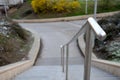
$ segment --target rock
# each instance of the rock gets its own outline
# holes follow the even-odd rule
[[[106,51],[113,53],[111,52],[115,52],[120,49],[120,42],[114,41],[113,40],[110,44],[105,46],[106,47]]]
[[[105,51],[107,52],[107,56],[106,59],[114,61],[112,60],[119,60],[120,62],[120,42],[116,41],[112,41],[110,44],[106,45],[105,46]]]

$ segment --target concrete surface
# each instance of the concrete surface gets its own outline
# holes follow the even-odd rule
[[[17,76],[14,80],[65,80],[65,73],[62,73],[62,69],[61,66],[37,66],[35,67],[34,67]],[[113,74],[108,74],[108,73],[93,67],[92,66],[91,75],[91,80],[120,80],[120,78],[112,75]],[[70,65],[69,68],[69,75],[68,80],[83,80],[83,73],[84,75],[83,71],[84,71],[83,65]]]
[[[38,59],[36,63],[36,65],[60,65],[61,54],[60,51],[60,45],[67,43],[75,34],[80,28],[81,26],[82,25],[74,27],[74,23],[79,24],[79,20],[78,22],[62,22],[46,23],[29,23],[31,24],[24,23],[20,23],[21,26],[30,30],[34,31],[38,33],[38,36],[40,36],[42,41],[42,45],[43,45]],[[70,64],[83,64],[84,61],[83,58],[80,53],[79,49],[78,49],[76,41],[75,40],[72,44],[71,42],[70,49]],[[84,23],[84,22],[83,20],[80,24]]]
[[[64,79],[65,77],[63,72],[62,74],[61,67],[62,66],[38,66],[34,67],[30,69],[27,71],[26,71],[23,73],[19,75],[14,79],[12,80],[66,80]]]
[[[66,74],[62,73],[62,67],[60,65],[60,45],[63,44],[64,44],[70,40],[80,28],[83,23],[84,25],[84,21],[81,22],[77,21],[73,21],[69,22],[63,22],[45,23],[29,23],[31,24],[24,23],[20,23],[21,26],[30,30],[35,31],[38,33],[38,36],[41,36],[42,42],[43,47],[42,48],[39,56],[38,57],[36,64],[34,67],[17,76],[14,80],[65,80],[65,75]],[[84,70],[83,65],[84,67],[84,61],[83,57],[82,57],[77,45],[76,41],[74,41],[70,46],[70,52],[69,61],[70,59],[69,68],[69,80],[83,80],[83,74]],[[92,66],[91,76],[91,80],[120,80],[120,78],[106,72],[93,67]],[[77,25],[74,24],[79,24],[79,26]]]

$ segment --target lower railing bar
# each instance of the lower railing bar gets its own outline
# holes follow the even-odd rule
[[[92,40],[91,33],[92,35],[91,30],[91,28],[89,26],[86,33],[86,45],[85,54],[85,58],[84,71],[84,80],[90,80],[90,76],[91,68],[91,59],[92,45]]]
[[[69,45],[66,45],[66,80],[68,80],[68,71],[69,59]]]

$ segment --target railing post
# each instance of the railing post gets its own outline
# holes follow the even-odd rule
[[[88,29],[87,27],[86,38],[86,46],[85,53],[85,57],[84,70],[84,80],[90,80],[90,76],[91,68],[91,57],[92,47],[92,43],[91,32],[91,28],[88,26],[87,25]]]
[[[63,47],[63,73],[65,69],[65,65],[64,67],[65,63],[64,64],[65,60],[64,62],[65,58],[64,55],[65,57],[65,47]]]
[[[64,72],[64,46],[61,46],[61,62],[62,68],[62,72]]]
[[[96,19],[97,7],[97,1],[99,0],[95,0],[94,3],[94,18]]]
[[[69,45],[67,43],[66,48],[66,80],[68,80],[68,71],[69,59]]]
[[[63,70],[63,48],[61,44],[60,48],[61,46],[60,50],[61,48],[61,64]]]
[[[88,14],[88,0],[86,0],[85,12],[85,14]]]

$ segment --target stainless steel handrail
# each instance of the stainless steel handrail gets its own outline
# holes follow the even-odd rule
[[[73,36],[73,37],[70,41],[63,45],[61,45],[61,59],[62,71],[64,72],[65,69],[67,71],[65,72],[66,74],[66,80],[68,80],[68,70],[69,56],[69,44],[75,40],[77,40],[80,35],[84,33],[86,33],[86,44],[85,53],[85,57],[84,72],[84,80],[90,80],[91,63],[91,57],[92,47],[94,40],[93,42],[94,35],[95,35],[97,39],[102,40],[104,40],[106,37],[106,33],[104,31],[99,25],[94,18],[90,17],[91,18],[88,18],[87,22],[83,25],[81,29],[77,32],[75,36]],[[65,57],[65,53],[66,55],[66,69],[65,68],[65,64],[64,66],[65,62],[64,59]]]

